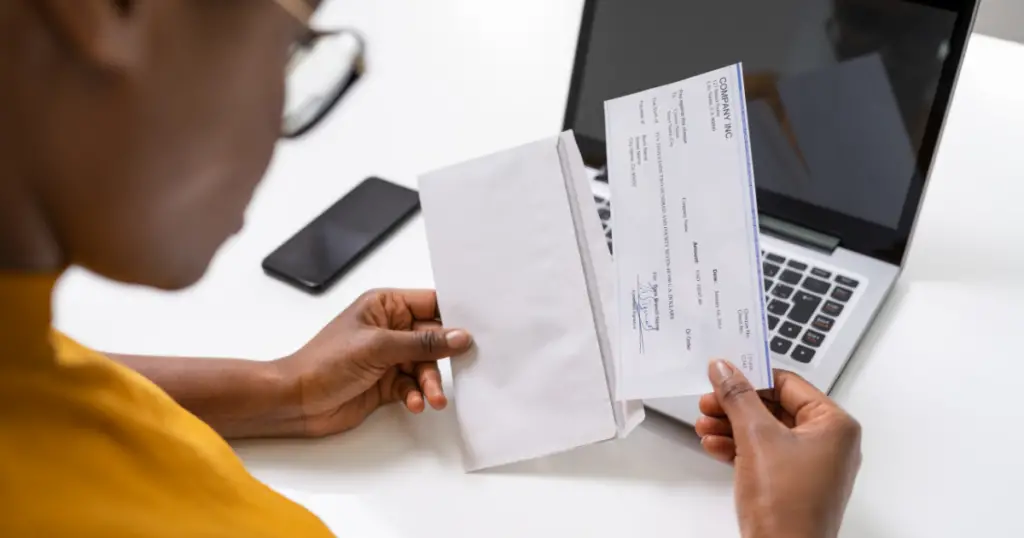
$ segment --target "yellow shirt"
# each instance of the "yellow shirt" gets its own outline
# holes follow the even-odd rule
[[[52,331],[50,304],[55,277],[0,276],[0,537],[91,538],[143,537],[320,538],[331,534],[316,517],[263,485],[248,473],[227,443],[203,422],[185,410],[144,377]]]

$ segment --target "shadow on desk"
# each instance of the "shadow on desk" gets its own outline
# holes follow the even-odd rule
[[[606,483],[610,481],[673,485],[696,485],[710,483],[726,486],[732,482],[732,469],[708,457],[702,451],[699,440],[691,428],[650,412],[645,422],[626,439],[598,444],[556,455],[471,474],[463,471],[456,418],[452,409],[414,416],[395,406],[377,412],[365,424],[353,431],[330,438],[315,440],[264,440],[235,442],[234,447],[251,471],[258,477],[276,482],[279,477],[287,482],[300,481],[305,485],[320,483],[359,483],[363,478],[377,482],[391,476],[416,480],[438,474],[465,476],[466,480],[520,477],[542,477],[547,479],[592,480]]]
[[[626,439],[603,443],[540,459],[522,462],[480,473],[494,476],[513,475],[537,475],[606,481],[610,480],[673,484],[694,484],[705,483],[732,484],[732,469],[706,456],[693,429],[648,410],[646,421]]]

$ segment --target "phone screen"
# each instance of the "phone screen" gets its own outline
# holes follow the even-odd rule
[[[368,178],[295,235],[264,260],[263,268],[269,274],[311,292],[323,291],[391,232],[419,209],[419,198],[417,192],[378,178]]]

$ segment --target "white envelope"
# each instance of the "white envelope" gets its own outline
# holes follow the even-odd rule
[[[612,391],[616,384],[614,271],[584,167],[572,133],[564,134],[434,172],[420,178],[420,191],[441,315],[447,326],[466,328],[474,335],[474,350],[452,361],[455,410],[461,429],[465,467],[472,471],[540,457],[628,434],[643,418],[642,402],[616,402]]]

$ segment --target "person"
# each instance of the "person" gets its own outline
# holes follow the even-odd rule
[[[187,288],[203,275],[220,244],[242,227],[243,212],[269,162],[281,128],[284,71],[294,42],[308,37],[308,18],[315,5],[298,0],[9,0],[0,4],[0,196],[0,502],[1,536],[169,536],[322,537],[330,534],[319,520],[252,478],[225,440],[250,437],[317,437],[350,431],[381,406],[398,402],[414,413],[447,405],[435,361],[464,352],[473,344],[467,331],[442,326],[432,290],[375,290],[364,294],[297,352],[272,362],[121,356],[93,351],[52,330],[51,294],[62,271],[75,264],[116,281],[169,290]],[[779,373],[775,392],[758,397],[733,367],[716,361],[710,371],[717,392],[701,401],[706,417],[697,425],[708,453],[735,464],[738,513],[746,536],[828,536],[838,527],[859,461],[859,430],[854,421],[820,393],[792,374]]]
[[[796,374],[780,370],[774,372],[774,389],[758,394],[742,373],[728,362],[719,360],[711,363],[708,374],[715,392],[701,398],[699,405],[702,414],[695,425],[703,447],[711,455],[735,466],[735,498],[742,535],[746,538],[775,537],[813,538],[837,536],[861,461],[861,428],[858,422],[825,395]]]

